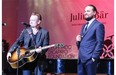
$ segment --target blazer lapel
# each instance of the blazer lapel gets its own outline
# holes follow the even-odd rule
[[[83,38],[87,33],[87,32],[91,30],[92,26],[93,28],[96,22],[96,20],[94,20],[90,26],[85,32],[83,35]]]
[[[36,38],[36,42],[37,44],[39,40],[40,42],[42,35],[41,37],[42,33],[41,28],[37,34]]]

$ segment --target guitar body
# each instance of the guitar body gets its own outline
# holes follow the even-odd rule
[[[26,64],[26,63],[33,62],[37,57],[37,53],[35,51],[43,50],[49,48],[56,46],[57,47],[61,47],[65,45],[61,44],[53,44],[51,45],[50,45],[39,48],[28,50],[27,50],[24,48],[20,48],[20,52],[19,59],[18,58],[17,50],[14,50],[14,52],[12,52],[11,57],[7,60],[9,64],[10,64],[12,68],[16,69],[17,67],[19,68]],[[18,63],[18,66],[17,65]]]
[[[19,68],[26,64],[27,63],[32,62],[37,58],[37,54],[35,52],[27,54],[26,55],[27,50],[24,48],[20,48],[20,53],[19,58],[18,60],[18,55],[16,50],[13,52],[11,58],[9,58],[8,62],[11,66],[12,68],[16,69],[19,65]],[[18,66],[17,65],[18,63]]]

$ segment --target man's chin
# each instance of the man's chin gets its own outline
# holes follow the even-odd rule
[[[89,21],[93,18],[85,18],[85,20]]]

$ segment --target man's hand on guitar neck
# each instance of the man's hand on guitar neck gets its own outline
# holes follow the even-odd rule
[[[36,52],[39,53],[42,51],[41,46],[37,49],[36,48]]]
[[[9,51],[7,54],[7,60],[11,57],[11,53]]]
[[[35,50],[38,54],[39,53],[42,51],[41,46]]]

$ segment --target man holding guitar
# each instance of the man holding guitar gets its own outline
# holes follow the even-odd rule
[[[24,66],[23,64],[22,70],[23,68],[23,75],[32,75],[32,70],[34,70],[34,74],[37,75],[44,75],[42,74],[44,69],[45,69],[45,60],[46,58],[45,53],[46,53],[48,49],[47,48],[43,49],[45,48],[42,49],[38,47],[41,47],[49,45],[49,32],[46,30],[40,27],[40,22],[41,24],[42,19],[41,15],[35,12],[33,13],[32,14],[30,18],[30,27],[28,27],[22,31],[22,32],[19,37],[16,41],[11,47],[7,54],[7,58],[8,62],[12,57],[13,55],[11,54],[15,53],[13,54],[17,54],[18,47],[20,46],[23,47],[22,50],[19,51],[19,52],[21,56],[21,52],[23,52],[25,56],[26,54],[25,50],[27,51],[31,49],[29,48],[32,47],[36,50],[34,50],[37,56],[35,60],[34,58],[34,61],[32,59],[31,61],[33,61],[33,62],[25,64]],[[22,59],[20,59],[20,56],[19,59],[21,60],[18,60],[17,59],[16,57],[17,57],[19,56],[15,56],[12,58],[15,59],[11,61],[12,62],[16,61],[15,60],[16,59],[17,61],[17,62],[21,62]],[[31,57],[29,58],[29,62],[30,60],[30,58],[33,58]],[[24,64],[25,62],[24,61],[26,60],[23,60]],[[16,53],[13,51],[17,51]],[[32,51],[28,51],[30,52]]]

